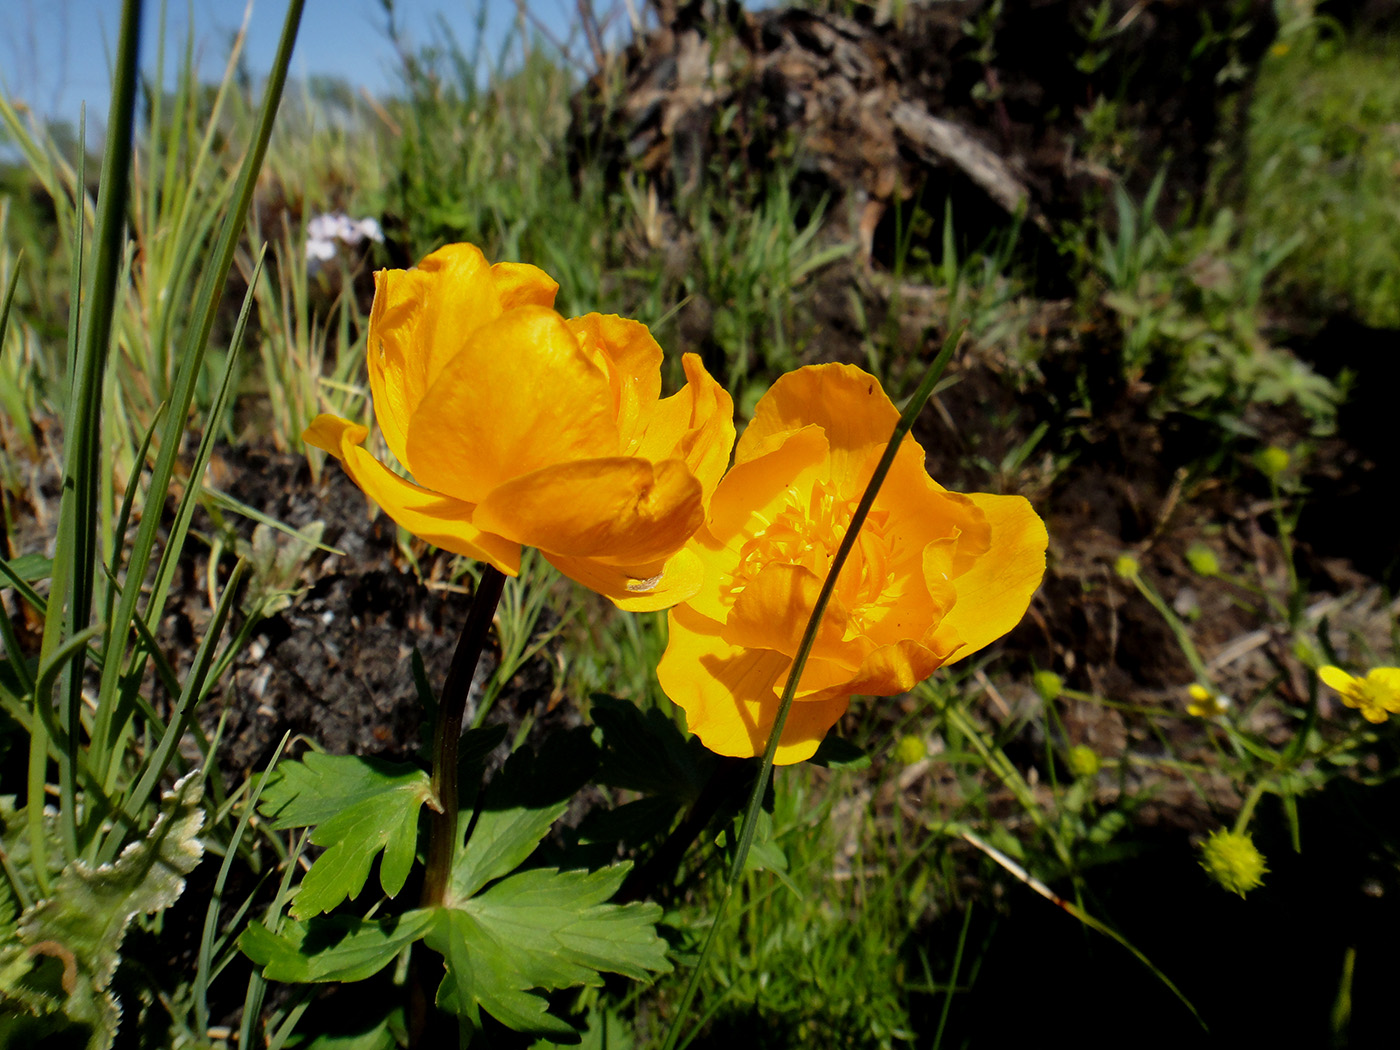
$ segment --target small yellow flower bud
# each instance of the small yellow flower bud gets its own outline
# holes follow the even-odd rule
[[[1255,462],[1259,469],[1269,478],[1276,479],[1288,468],[1291,462],[1291,456],[1287,451],[1277,446],[1270,446],[1256,453]]]
[[[1201,865],[1214,881],[1227,890],[1243,897],[1250,890],[1262,884],[1262,878],[1268,871],[1265,860],[1247,832],[1237,833],[1223,829],[1214,830],[1201,847]]]
[[[1221,567],[1217,556],[1213,549],[1201,542],[1191,544],[1185,553],[1186,559],[1192,570],[1203,576],[1211,577],[1219,574]]]
[[[920,737],[911,734],[903,737],[896,746],[896,756],[904,765],[911,765],[927,757],[927,749],[925,743]]]
[[[1041,670],[1035,673],[1033,677],[1033,686],[1044,702],[1049,703],[1055,701],[1061,694],[1063,687],[1063,679],[1053,671]]]
[[[1067,756],[1067,761],[1070,769],[1076,777],[1088,778],[1097,775],[1101,768],[1102,763],[1100,757],[1094,749],[1086,745],[1077,745],[1069,749]]]
[[[1140,569],[1140,564],[1135,555],[1125,552],[1118,556],[1114,565],[1114,572],[1123,579],[1132,579],[1138,576]]]

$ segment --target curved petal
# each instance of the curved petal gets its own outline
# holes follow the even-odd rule
[[[802,565],[776,563],[762,568],[737,595],[725,621],[721,636],[726,642],[750,648],[773,649],[791,658],[795,657],[825,580]],[[846,634],[851,625],[849,613],[834,593],[824,612],[811,655],[820,659],[845,663],[850,671],[859,668],[864,648],[856,638],[846,640]]]
[[[749,537],[766,528],[792,498],[804,506],[808,501],[812,485],[824,476],[828,463],[828,446],[825,434],[818,427],[807,427],[790,435],[779,445],[760,457],[733,465],[716,489],[707,516],[707,526],[715,538],[726,544]]]
[[[826,440],[820,430],[814,427],[798,432],[760,458],[732,467],[716,488],[709,505],[706,528],[697,533],[693,545],[706,566],[705,580],[690,602],[707,615],[723,621],[733,600],[734,572],[740,564],[748,541],[773,521],[795,491],[804,499],[826,466]]]
[[[725,620],[733,601],[732,589],[734,574],[741,561],[742,537],[733,548],[720,542],[703,526],[692,538],[686,547],[700,560],[703,575],[700,587],[688,601],[701,614],[719,621]]]
[[[390,450],[401,463],[406,462],[406,437],[408,422],[425,389],[425,360],[417,334],[422,313],[432,282],[430,275],[417,270],[381,270],[374,273],[375,291],[367,335],[367,367],[376,418]]]
[[[562,318],[550,309],[524,305],[475,330],[430,387],[410,420],[406,445],[414,475],[421,483],[469,502],[480,502],[502,482],[554,464],[616,455],[618,443],[607,376],[582,350]]]
[[[774,652],[727,645],[718,635],[720,625],[685,606],[678,606],[668,615],[669,644],[658,666],[658,679],[667,696],[686,712],[688,726],[710,750],[723,755],[749,757],[762,755],[780,703],[773,686],[789,667],[790,659]],[[849,697],[793,702],[775,758],[776,764],[791,764],[811,757],[823,737],[847,709]]]
[[[304,440],[336,457],[355,483],[396,522],[420,538],[440,548],[491,564],[508,575],[515,576],[519,573],[520,544],[485,531],[473,523],[474,506],[418,486],[396,475],[360,446],[369,434],[367,428],[334,416],[324,414],[317,417],[302,435]]]
[[[660,368],[664,355],[646,326],[636,321],[617,316],[594,313],[568,320],[567,324],[586,353],[596,353],[606,362],[619,438],[618,452],[628,455],[639,455],[656,460],[674,458],[673,450],[657,456],[634,451],[644,415],[657,401],[661,391]]]
[[[469,244],[452,244],[435,251],[410,270],[382,270],[375,273],[376,288],[367,337],[367,362],[376,415],[390,450],[410,470],[407,435],[411,418],[446,361],[460,350],[473,329],[500,316],[502,309],[491,271],[479,249]]]
[[[964,645],[949,663],[975,653],[1013,628],[1020,621],[1043,578],[1048,537],[1044,524],[1024,497],[976,493],[968,496],[983,512],[990,527],[990,547],[986,554],[975,560],[969,569],[952,580],[958,598],[942,623],[961,636]]]
[[[500,262],[491,266],[491,273],[502,309],[506,310],[526,305],[532,305],[553,308],[559,285],[541,269],[530,264],[507,262]]]
[[[688,383],[676,394],[655,404],[645,417],[645,430],[634,453],[654,460],[676,457],[683,458],[702,485],[707,506],[728,465],[735,438],[732,397],[708,374],[698,354],[688,353],[682,359]]]
[[[945,662],[945,656],[916,641],[906,639],[892,644],[879,647],[867,655],[858,673],[849,682],[849,692],[856,694],[878,696],[889,696],[907,692],[934,672]]]
[[[1360,693],[1361,681],[1336,666],[1327,665],[1319,668],[1319,676],[1324,683],[1336,692],[1345,696],[1355,696]]]
[[[871,445],[887,445],[900,415],[875,377],[853,365],[830,363],[803,367],[781,376],[757,403],[752,420],[737,444],[736,462],[745,462],[760,445],[775,435],[796,430],[807,425],[820,426],[826,433],[834,461],[854,454],[863,458],[862,450]]]
[[[656,465],[638,458],[618,457],[556,464],[498,485],[478,506],[475,520],[484,528],[552,554],[600,559],[619,567],[661,561],[682,547],[703,521],[700,486],[682,462],[672,459]]]
[[[609,599],[620,609],[630,612],[651,612],[669,608],[689,598],[700,586],[704,571],[702,563],[690,549],[686,548],[679,551],[659,566],[655,565],[623,568],[593,559],[569,557],[548,553],[544,555],[561,573]]]

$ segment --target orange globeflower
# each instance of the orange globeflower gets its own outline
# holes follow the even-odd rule
[[[689,545],[706,567],[700,590],[669,613],[670,641],[657,672],[664,692],[686,711],[689,726],[713,752],[740,757],[762,754],[806,623],[854,510],[894,430],[899,414],[874,377],[850,365],[809,366],[781,377],[761,400],[738,446],[735,464],[716,488],[703,526]],[[922,447],[905,439],[839,577],[786,722],[775,760],[782,765],[807,759],[847,708],[852,694],[891,695],[906,691],[941,666],[976,652],[1011,629],[1021,618],[1043,576],[1048,533],[1024,497],[947,492],[927,475]]]
[[[458,243],[435,251],[412,270],[379,270],[368,336],[368,366],[376,417],[387,445],[416,483],[400,477],[362,448],[368,429],[335,416],[320,415],[305,432],[303,439],[337,457],[354,481],[400,525],[439,547],[489,563],[508,575],[518,574],[521,545],[536,546],[560,571],[630,610],[660,610],[684,598],[698,588],[702,566],[685,544],[703,518],[703,505],[725,469],[734,437],[731,400],[692,354],[683,359],[688,384],[672,398],[659,399],[662,352],[643,324],[597,313],[567,321],[552,309],[557,283],[532,265],[487,262],[477,247]]]

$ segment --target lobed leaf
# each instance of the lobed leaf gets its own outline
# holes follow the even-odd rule
[[[670,970],[665,943],[654,931],[662,910],[655,903],[607,904],[631,868],[629,863],[594,872],[535,869],[506,877],[481,895],[440,910],[425,942],[443,955],[447,972],[436,999],[442,1009],[476,1018],[482,1009],[514,1029],[564,1035],[573,1032],[569,1025],[547,1014],[547,1001],[533,990],[602,984],[601,972],[612,972],[635,978]]]
[[[368,879],[372,862],[382,852],[379,883],[390,898],[401,892],[416,856],[419,808],[432,797],[429,775],[416,767],[367,758],[309,753],[304,759],[281,764],[263,794],[261,808],[277,830],[314,825],[311,842],[326,848],[303,880],[291,911],[300,920],[332,909],[345,899],[358,897]]]
[[[663,712],[654,708],[643,713],[634,703],[599,694],[592,697],[591,717],[603,734],[603,758],[597,779],[609,785],[672,798],[687,806],[694,802],[711,776],[715,759],[696,738],[687,738]]]
[[[260,923],[251,923],[237,941],[241,950],[260,966],[266,979],[295,983],[351,982],[366,979],[381,970],[406,947],[422,937],[434,921],[435,912],[431,910],[414,910],[401,915],[375,921],[353,916],[335,916],[317,917],[306,923],[291,921],[284,923],[279,933],[273,933]]]

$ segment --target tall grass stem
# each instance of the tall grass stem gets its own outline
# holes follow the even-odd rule
[[[758,818],[788,714],[823,617],[839,576],[903,440],[930,397],[953,355],[967,326],[960,323],[948,335],[939,354],[930,365],[921,384],[907,403],[857,506],[827,573],[798,648],[765,749],[747,809],[729,874],[700,954],[693,968],[664,1045],[664,1050],[675,1050],[681,1029],[692,1004],[717,932],[739,880],[743,874],[758,822]]]

